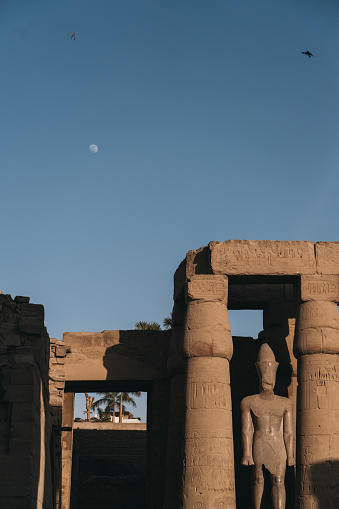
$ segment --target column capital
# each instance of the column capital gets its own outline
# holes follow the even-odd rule
[[[300,275],[300,292],[299,297],[302,302],[315,301],[339,302],[339,275],[322,275],[318,274],[316,275]]]
[[[310,301],[300,303],[296,325],[296,330],[294,346],[294,355],[298,358],[303,355],[318,354],[339,354],[339,320],[337,306],[335,302],[329,301]]]
[[[193,300],[198,300],[202,302],[221,302],[227,305],[228,291],[228,278],[224,275],[194,275],[187,281],[186,302],[187,304]]]
[[[233,345],[227,308],[228,279],[223,275],[195,275],[187,282],[187,306],[184,327],[184,353],[187,358],[194,357],[223,357],[229,360],[232,356],[233,352]]]

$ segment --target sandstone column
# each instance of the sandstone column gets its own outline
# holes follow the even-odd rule
[[[228,279],[222,275],[194,275],[188,283],[186,317],[184,327],[184,349],[186,358],[186,404],[184,446],[183,487],[182,509],[235,509],[234,457],[233,448],[232,413],[229,368],[229,364],[233,351],[233,346],[226,304],[227,300]]]
[[[338,276],[301,276],[301,301],[296,325],[295,354],[298,359],[298,398],[297,421],[297,507],[301,509],[326,508],[339,507],[338,489],[339,485],[339,388],[338,380],[339,374],[339,325],[337,304],[339,291]]]

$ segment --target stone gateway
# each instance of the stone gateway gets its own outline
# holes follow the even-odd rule
[[[106,502],[122,509],[133,507],[144,509],[270,509],[339,509],[339,325],[338,312],[339,290],[339,242],[267,241],[227,240],[189,251],[174,274],[174,297],[172,329],[168,331],[106,330],[102,332],[65,332],[62,340],[50,339],[45,326],[43,306],[30,303],[28,297],[0,295],[0,507],[4,509],[79,509],[85,502],[84,494],[96,489],[102,506]],[[119,428],[125,424],[82,430],[74,422],[74,394],[101,391],[147,391],[147,428]],[[254,338],[232,336],[229,310],[262,310],[263,330],[254,332]],[[107,444],[134,443],[125,456],[117,446],[103,447]]]

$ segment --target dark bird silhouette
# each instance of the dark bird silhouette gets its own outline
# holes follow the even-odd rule
[[[304,52],[300,52],[305,55],[307,55],[310,59],[310,57],[314,57],[314,56],[310,51],[306,51]]]
[[[73,32],[71,36],[72,37],[70,38],[75,40],[75,32]]]

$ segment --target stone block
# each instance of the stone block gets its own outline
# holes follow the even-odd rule
[[[12,496],[8,497],[4,496],[0,496],[0,507],[3,509],[37,509],[37,503],[36,499],[31,499],[31,497],[14,497]]]
[[[63,402],[63,398],[64,397],[55,395],[51,396],[50,397],[49,402],[51,406],[56,407],[62,407]]]
[[[16,327],[15,323],[11,322],[9,323],[0,323],[0,334],[4,336],[9,335],[7,334],[12,334],[16,332]]]
[[[30,335],[40,335],[43,331],[43,323],[42,323],[40,318],[21,318],[18,325],[19,330],[24,333]]]
[[[33,489],[33,479],[31,475],[22,476],[18,475],[19,476],[8,476],[0,478],[0,497],[27,497],[32,495]],[[11,509],[11,505],[9,505],[7,509]]]
[[[230,332],[230,324],[227,309],[225,305],[219,302],[191,302],[187,308],[185,325],[184,329],[198,329],[202,327],[210,326],[211,328],[221,326]]]
[[[19,347],[22,345],[21,340],[21,336],[18,334],[9,334],[4,337],[3,344],[7,346],[14,346]]]
[[[330,454],[330,458],[333,463],[335,463],[339,464],[339,435],[332,435],[330,438],[330,448],[329,446]]]
[[[34,444],[31,439],[27,439],[11,438],[9,446],[10,455],[13,456],[20,456],[20,457],[33,454],[34,456],[39,457],[39,452],[40,444]]]
[[[62,345],[57,345],[55,349],[55,356],[58,357],[65,357],[66,355],[67,349],[66,351],[66,346]]]
[[[20,313],[22,317],[27,318],[36,318],[38,317],[43,323],[44,317],[44,309],[43,305],[37,304],[22,304],[20,307]]]
[[[6,387],[6,391],[4,397],[5,401],[16,402],[29,402],[33,400],[34,396],[34,385],[10,385]]]
[[[324,409],[311,409],[305,410],[305,408],[302,412],[298,412],[299,429],[300,437],[303,435],[310,437],[311,436],[332,435],[337,425],[335,424],[339,417],[339,411],[329,411],[331,410],[324,411]]]
[[[21,296],[17,296],[14,298],[14,302],[17,303],[21,304],[22,303],[29,303],[30,299],[29,297]]]
[[[316,266],[314,245],[312,242],[294,241],[261,241],[239,240],[229,240],[223,243],[219,242],[211,242],[209,246],[211,253],[211,263],[213,274],[240,275],[283,275],[316,274]]]
[[[301,276],[301,294],[300,296],[302,301],[328,301],[339,302],[339,276],[331,276],[313,275],[311,276]]]
[[[296,323],[296,331],[311,328],[329,328],[339,329],[339,321],[337,305],[333,302],[317,301],[309,301],[302,303],[299,307],[299,311]]]
[[[31,365],[28,365],[24,367],[14,367],[10,369],[3,368],[3,385],[5,386],[13,384],[22,385],[32,385],[37,379],[35,371]]]
[[[15,356],[14,354],[15,362],[20,363],[30,364],[33,365],[34,363],[34,357],[31,349],[27,347],[20,347],[15,350]]]
[[[185,332],[184,347],[184,352],[187,357],[223,357],[227,359],[231,359],[233,352],[233,346],[231,333],[222,327],[216,327],[212,330],[208,327],[205,328],[189,330]]]
[[[23,421],[13,420],[11,423],[11,438],[26,439],[30,440],[34,439],[39,441],[39,432],[33,421]]]
[[[208,275],[197,275],[192,277],[188,283],[187,293],[189,298],[193,300],[216,301],[223,301],[227,302],[227,294],[228,282],[226,278],[222,276]]]
[[[185,263],[186,279],[198,274],[207,274],[210,272],[209,255],[209,250],[207,245],[197,250],[192,250],[188,252],[187,251]]]
[[[0,455],[0,478],[8,476],[27,476],[33,471],[34,465],[33,458],[30,456],[23,456],[19,462],[16,457],[5,455]]]
[[[59,368],[52,367],[49,372],[49,376],[50,380],[55,381],[65,381],[65,370],[63,366]]]
[[[339,329],[331,328],[326,328],[311,328],[299,331],[294,342],[294,351],[297,356],[303,355],[320,353],[325,354],[339,354]]]
[[[316,245],[316,254],[317,274],[332,274],[336,275],[339,274],[339,242],[317,242]]]
[[[262,309],[269,304],[276,303],[283,304],[287,302],[293,301],[294,297],[292,284],[234,284],[228,286],[228,309]]]
[[[65,362],[64,358],[60,358],[52,357],[51,355],[50,360],[50,366],[64,366]]]
[[[306,382],[315,382],[317,386],[322,386],[322,382],[339,382],[339,355],[333,355],[317,354],[315,355],[308,355],[302,356],[299,362],[298,373],[298,379],[299,383]]]
[[[12,419],[15,420],[22,420],[24,421],[29,420],[33,420],[35,417],[35,411],[33,403],[19,402],[18,403],[14,403],[12,409]]]

